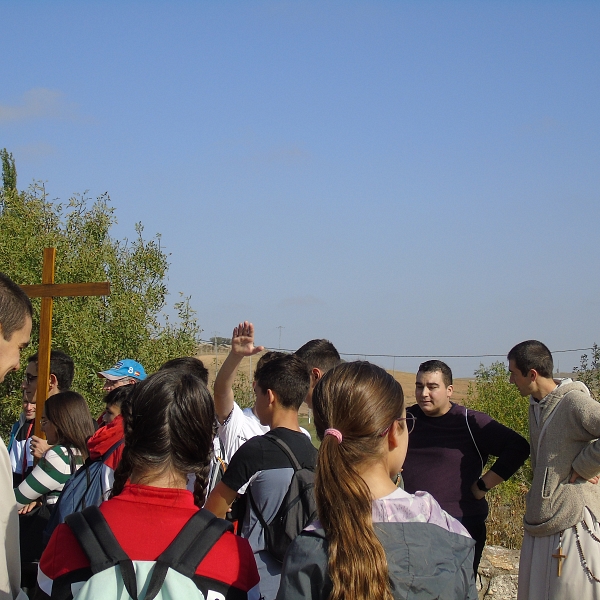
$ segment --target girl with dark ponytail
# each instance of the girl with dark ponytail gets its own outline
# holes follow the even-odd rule
[[[413,417],[406,413],[402,388],[399,383],[384,370],[368,362],[352,362],[333,367],[318,383],[313,392],[313,405],[316,429],[321,442],[316,473],[315,490],[319,519],[302,532],[290,546],[285,559],[278,599],[359,600],[412,598],[457,600],[477,598],[472,566],[474,542],[460,523],[443,511],[431,495],[425,492],[407,493],[396,485],[406,454]]]
[[[208,469],[212,453],[215,417],[213,400],[203,381],[193,374],[177,369],[159,370],[137,385],[121,405],[125,443],[122,458],[116,470],[110,499],[100,505],[100,510],[120,545],[132,561],[155,561],[204,503]],[[200,564],[193,579],[201,590],[204,581],[218,582],[216,589],[232,589],[235,598],[243,598],[258,585],[258,574],[253,554],[247,541],[227,531],[218,540]],[[60,581],[85,581],[89,576],[89,561],[67,524],[57,527],[40,562],[40,574],[38,578],[42,591],[53,598],[52,587]],[[185,489],[189,473],[195,474],[194,494]]]

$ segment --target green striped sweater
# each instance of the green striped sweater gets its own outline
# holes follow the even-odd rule
[[[50,504],[56,501],[66,482],[71,476],[71,467],[69,454],[65,446],[54,446],[47,451],[24,481],[14,490],[18,506],[21,508],[44,495],[47,495],[47,499]],[[77,449],[71,447],[75,471],[83,464],[82,456]]]

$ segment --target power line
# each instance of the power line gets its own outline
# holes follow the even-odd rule
[[[398,358],[505,358],[507,353],[499,354],[460,355],[439,355],[435,354],[423,355],[409,355],[387,354],[367,354],[360,352],[353,353],[343,352],[338,352],[342,356],[358,356],[374,358],[375,357]],[[593,350],[593,346],[587,348],[583,348],[560,350],[551,350],[552,354],[576,352],[581,352]],[[264,347],[268,350],[274,350],[292,353],[296,350]],[[201,342],[213,345],[213,342],[206,340],[198,340]]]

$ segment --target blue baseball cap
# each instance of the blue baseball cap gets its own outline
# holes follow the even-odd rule
[[[109,369],[105,371],[98,372],[98,376],[113,381],[127,377],[129,377],[141,381],[146,378],[145,370],[141,364],[131,359],[124,359],[119,361]]]

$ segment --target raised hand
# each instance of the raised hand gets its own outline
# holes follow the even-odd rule
[[[265,347],[261,346],[254,346],[254,328],[253,324],[245,321],[234,328],[232,335],[232,347],[231,352],[239,356],[251,356],[263,351]]]

